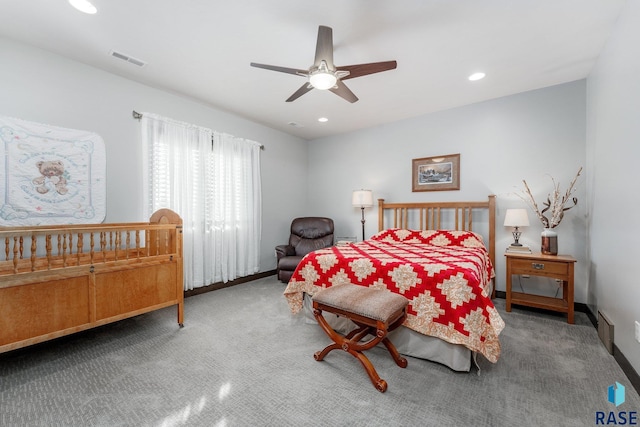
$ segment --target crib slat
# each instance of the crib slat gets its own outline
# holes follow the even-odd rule
[[[83,249],[84,241],[84,236],[82,233],[78,233],[77,236],[77,242],[76,247],[77,245],[76,256],[78,264],[79,266],[80,264],[80,258],[84,248]]]
[[[92,231],[90,234],[89,232],[90,238],[90,264],[93,265],[94,263],[94,234]]]
[[[115,259],[117,262],[118,258],[118,250],[120,249],[121,241],[121,237],[120,232],[115,232],[115,245],[114,249],[115,255]]]
[[[137,259],[140,259],[140,230],[136,230],[135,233],[135,245],[136,255]]]
[[[34,233],[31,236],[31,249],[30,247],[31,254],[30,258],[31,266],[31,271],[35,271],[36,254],[37,250],[37,237]]]
[[[47,270],[50,270],[51,268],[52,246],[51,241],[51,234],[46,234],[45,241],[45,245],[47,264]]]
[[[125,246],[126,259],[129,259],[130,240],[130,233],[128,230],[124,233],[126,233]]]
[[[67,265],[67,235],[65,232],[62,236],[62,251],[63,267],[66,267]]]
[[[102,259],[104,263],[106,260],[106,232],[101,232],[100,235],[100,250],[102,254]]]
[[[18,245],[18,240],[17,235],[15,238],[14,236],[13,255],[13,262],[14,272],[17,273],[18,271],[18,256],[19,252]]]

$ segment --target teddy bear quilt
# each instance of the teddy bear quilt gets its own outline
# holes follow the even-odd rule
[[[13,118],[0,116],[0,140],[1,146],[0,179],[0,226],[18,226],[98,223],[104,221],[106,210],[106,161],[104,143],[101,137],[96,133],[47,125]]]

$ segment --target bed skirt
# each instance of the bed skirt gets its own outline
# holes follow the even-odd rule
[[[452,344],[437,338],[422,334],[403,326],[389,333],[388,336],[400,353],[407,356],[423,359],[442,364],[455,371],[470,372],[472,359],[472,351],[460,344]],[[323,315],[331,327],[342,333],[346,333],[356,327],[354,323],[343,317],[339,317],[332,313],[323,312]],[[315,324],[317,323],[313,315],[312,298],[305,292],[303,302],[305,322]]]

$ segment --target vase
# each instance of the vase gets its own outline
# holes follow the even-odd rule
[[[541,234],[541,253],[548,255],[557,255],[558,251],[557,237],[557,233],[549,228],[545,228]]]

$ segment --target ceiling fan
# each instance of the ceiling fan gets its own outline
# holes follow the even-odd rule
[[[308,81],[285,101],[291,102],[313,89],[328,90],[352,103],[358,101],[356,95],[342,82],[345,80],[394,69],[398,66],[396,61],[391,61],[343,66],[335,66],[333,60],[333,45],[332,28],[325,26],[319,26],[314,63],[308,70],[289,68],[256,63],[251,62],[250,66],[307,77]]]

